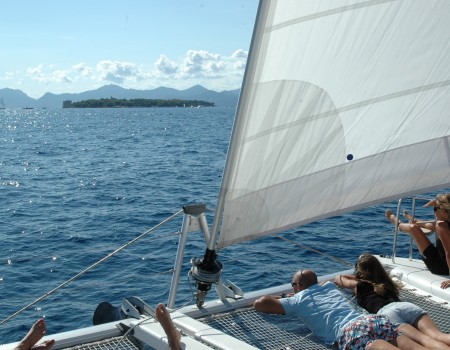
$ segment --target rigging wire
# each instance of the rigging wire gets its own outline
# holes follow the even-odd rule
[[[178,236],[180,235],[180,231],[176,231],[178,232],[171,232],[164,234],[159,234],[157,238],[158,239],[160,239],[174,236]],[[98,251],[98,247],[97,250],[95,247],[91,249],[84,249],[84,252],[89,253]],[[62,255],[57,255],[60,256],[65,257]],[[148,233],[147,231],[146,233]]]
[[[331,255],[320,251],[315,249],[308,246],[303,245],[295,241],[286,238],[281,236],[275,236],[290,243],[298,246],[306,250],[312,251],[321,255],[329,258],[349,267],[354,267],[354,264],[344,260]]]
[[[18,311],[9,316],[1,321],[0,324],[1,325],[18,315],[30,307],[34,305],[65,286],[78,278],[94,268],[109,258],[115,255],[140,239],[144,237],[172,219],[181,214],[184,210],[179,210],[179,211],[143,233],[109,254],[71,278],[56,287],[35,300]]]

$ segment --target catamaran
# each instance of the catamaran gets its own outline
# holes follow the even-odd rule
[[[315,349],[327,348],[297,321],[293,327],[279,318],[257,314],[252,308],[253,301],[262,295],[287,293],[292,289],[289,284],[253,291],[244,291],[236,285],[222,278],[223,263],[218,259],[217,250],[246,241],[283,232],[292,228],[394,199],[417,195],[450,187],[450,46],[450,2],[445,0],[339,0],[335,1],[261,0],[259,6],[220,191],[212,225],[207,222],[204,205],[185,206],[178,250],[174,265],[171,290],[166,305],[175,310],[177,289],[188,231],[203,230],[206,246],[204,256],[191,259],[191,274],[197,288],[195,304],[180,308],[171,313],[173,321],[182,334],[182,346],[187,349]],[[113,310],[117,317],[100,313],[99,319],[112,321],[90,327],[46,336],[56,340],[55,349],[71,348],[84,349],[167,349],[167,339],[151,308],[140,298],[125,298],[120,309]],[[431,275],[421,260],[396,255],[397,232],[389,256],[379,258],[389,272],[404,285],[402,299],[413,301],[426,310],[443,331],[450,332],[449,315],[450,290],[440,289],[440,282],[449,276]],[[208,294],[212,287],[216,288],[219,299],[209,301]],[[320,280],[333,279],[332,275],[321,276]],[[420,198],[414,197],[412,212]],[[335,273],[352,273],[352,268]],[[405,200],[399,200],[399,213]],[[13,345],[7,344],[0,349],[10,349]]]

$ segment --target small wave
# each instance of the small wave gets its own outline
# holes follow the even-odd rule
[[[84,243],[88,241],[89,241],[89,237],[75,236],[70,236],[69,241],[79,243]]]
[[[20,183],[17,181],[6,181],[2,183],[3,186],[7,186],[18,187],[20,186]]]

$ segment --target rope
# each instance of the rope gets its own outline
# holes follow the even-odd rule
[[[324,253],[315,249],[301,244],[297,242],[286,238],[281,236],[275,236],[277,237],[291,243],[292,244],[294,244],[306,250],[312,251],[319,254],[323,256],[325,256],[340,263],[349,267],[354,267],[354,264],[339,258],[338,258],[326,253]]]
[[[6,322],[47,297],[60,289],[76,279],[83,275],[97,266],[109,258],[115,255],[140,239],[144,237],[172,219],[181,214],[184,210],[180,210],[168,218],[164,220],[152,228],[146,231],[140,235],[124,245],[114,251],[98,261],[79,273],[48,292],[40,297],[34,301],[8,317],[4,319],[0,322],[0,326]]]
[[[156,316],[155,317],[156,312],[154,309],[149,306],[151,310],[152,315],[139,321],[131,327],[129,328],[116,345],[113,350],[118,350],[122,342],[131,334],[133,334],[134,329],[138,326],[144,322],[149,320],[151,316],[156,322],[160,323]],[[184,307],[193,301],[193,297],[192,299],[188,301],[179,307],[174,309],[168,310],[169,314],[174,312],[175,311]],[[177,327],[177,330],[181,332]]]
[[[145,318],[139,321],[127,330],[125,333],[116,345],[113,350],[117,350],[124,340],[125,339],[127,338],[130,333],[133,334],[135,328],[141,324],[149,319],[150,318]],[[154,314],[154,311],[152,307],[151,309]],[[156,317],[153,318],[156,320]]]

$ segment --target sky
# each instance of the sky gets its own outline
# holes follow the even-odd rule
[[[0,22],[0,88],[19,89],[32,98],[38,98],[49,92],[56,94],[65,93],[76,93],[96,89],[107,84],[115,84],[125,88],[145,90],[162,86],[183,90],[198,84],[215,91],[238,89],[241,85],[258,5],[258,0],[125,0],[71,0],[16,0],[1,2],[2,18]]]

